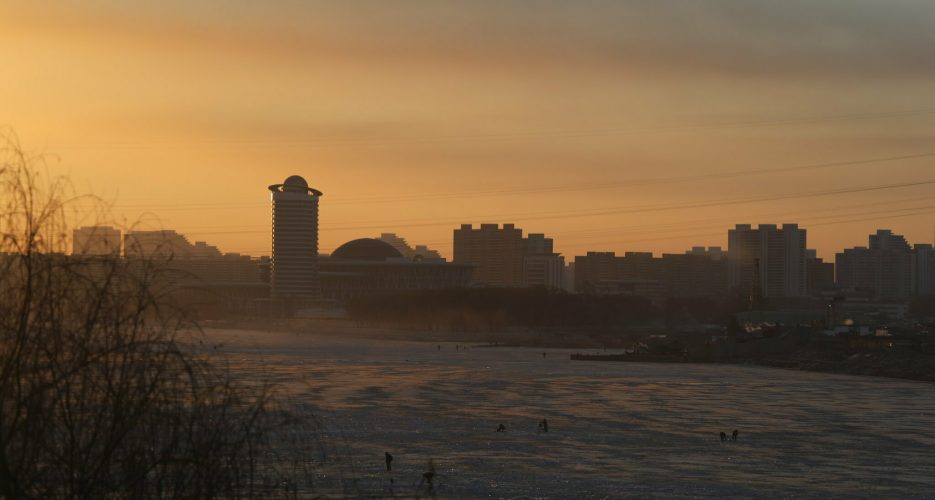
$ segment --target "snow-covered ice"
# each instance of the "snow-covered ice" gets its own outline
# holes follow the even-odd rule
[[[854,497],[935,496],[935,386],[929,383],[726,365],[660,364],[569,361],[570,350],[520,348],[475,348],[456,350],[455,343],[425,343],[272,332],[219,330],[206,333],[219,343],[237,374],[275,379],[290,399],[313,405],[345,457],[361,492],[376,495],[413,495],[431,459],[437,471],[436,492],[440,497],[569,498],[639,496]],[[718,432],[739,429],[739,441],[720,443]],[[394,454],[393,473],[384,471],[385,451]],[[549,433],[537,433],[537,422],[548,418]],[[494,432],[502,422],[507,432]]]

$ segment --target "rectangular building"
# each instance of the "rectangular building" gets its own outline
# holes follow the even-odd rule
[[[915,256],[904,236],[893,234],[890,230],[881,229],[869,237],[869,247],[857,247],[848,249],[836,254],[836,276],[838,287],[868,292],[874,298],[880,300],[906,300],[914,294],[914,287],[925,286],[920,278],[914,278],[914,268],[926,267],[924,254],[921,261],[914,262]],[[920,249],[923,255],[925,249]]]
[[[482,224],[477,230],[470,224],[465,224],[454,230],[454,253],[453,260],[456,264],[473,264],[472,285],[511,287],[524,287],[524,260],[527,242],[523,239],[522,230],[511,224],[504,224],[502,228],[495,224]]]
[[[799,228],[797,224],[785,224],[780,228],[773,224],[761,225],[755,229],[750,224],[740,224],[728,231],[728,284],[731,291],[749,297],[753,300],[761,298],[786,298],[807,296],[806,230]]]

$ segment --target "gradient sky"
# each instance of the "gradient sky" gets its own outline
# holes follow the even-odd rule
[[[0,2],[0,124],[14,130],[27,148],[52,154],[51,170],[70,174],[80,191],[93,191],[114,202],[118,218],[177,230],[230,251],[269,254],[269,185],[299,173],[322,192],[321,245],[325,253],[348,239],[392,232],[451,254],[451,230],[462,222],[513,222],[528,232],[546,232],[567,257],[589,250],[680,252],[693,245],[724,245],[731,224],[799,222],[809,230],[809,244],[827,258],[846,246],[861,245],[876,227],[892,228],[915,242],[931,242],[935,225],[935,184],[905,185],[935,180],[935,3],[928,0],[409,1],[310,1]]]

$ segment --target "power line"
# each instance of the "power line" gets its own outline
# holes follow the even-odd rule
[[[602,209],[589,209],[554,215],[547,215],[513,218],[518,221],[554,220],[613,215],[618,215],[659,212],[761,203],[774,201],[843,195],[922,186],[935,184],[935,180],[927,180],[911,182],[879,185],[803,193],[792,193],[770,196],[739,198],[713,201],[649,206],[642,206],[621,207]],[[458,225],[464,221],[455,221],[450,220],[442,221],[406,224],[395,226],[399,228],[434,227]],[[368,230],[377,230],[387,227],[382,225],[371,225],[336,227],[329,228],[330,231]],[[242,231],[202,231],[193,234],[257,234],[267,232],[259,230],[246,230]]]
[[[935,152],[924,152],[913,154],[881,157],[770,168],[746,169],[650,179],[533,187],[518,187],[490,190],[457,191],[399,196],[385,196],[346,198],[330,201],[325,195],[329,206],[371,203],[396,203],[406,201],[427,201],[507,195],[599,190],[604,190],[627,186],[645,186],[708,180],[758,176],[771,174],[818,170],[929,158],[935,157]],[[122,210],[135,209],[185,210],[192,208],[215,210],[219,209],[252,208],[268,206],[268,202],[260,203],[227,202],[211,203],[202,202],[183,204],[114,204]]]

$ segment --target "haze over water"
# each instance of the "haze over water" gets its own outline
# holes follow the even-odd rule
[[[933,384],[882,378],[832,375],[755,367],[712,365],[591,362],[569,361],[570,350],[543,350],[527,348],[473,348],[457,351],[454,343],[418,343],[265,332],[208,331],[211,338],[222,342],[235,370],[243,376],[270,378],[282,383],[291,399],[312,405],[352,460],[359,487],[366,493],[413,495],[430,458],[439,472],[436,491],[441,497],[596,497],[636,495],[692,496],[923,497],[935,493],[935,391]],[[395,455],[392,486],[382,464],[385,450]],[[739,429],[739,441],[720,443],[717,432]],[[551,432],[537,434],[537,421],[547,417]],[[504,434],[494,432],[500,422],[508,428]]]

